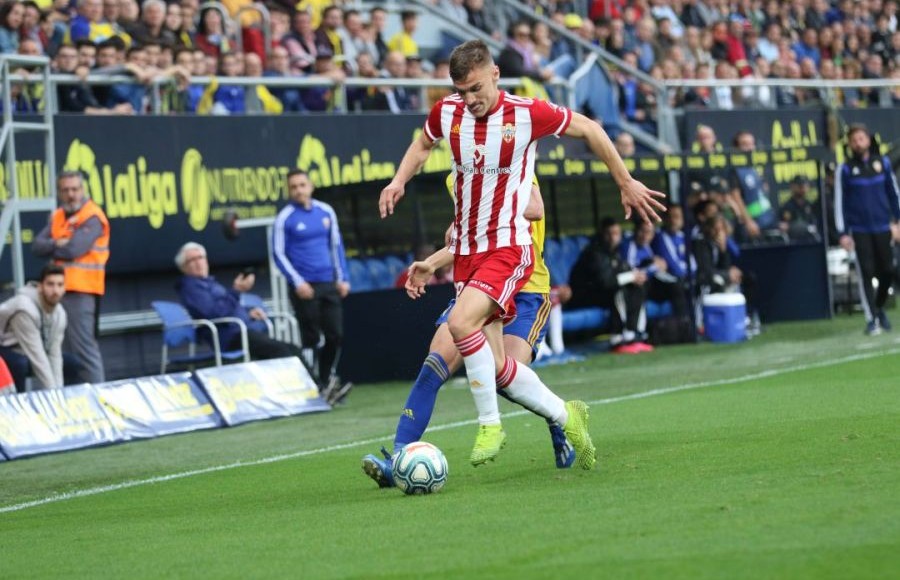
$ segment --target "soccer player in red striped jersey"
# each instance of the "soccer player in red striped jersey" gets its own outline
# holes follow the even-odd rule
[[[455,197],[455,214],[449,250],[454,253],[454,276],[458,299],[448,321],[449,330],[463,358],[479,417],[479,430],[470,460],[476,466],[495,458],[505,441],[497,404],[496,385],[513,384],[540,397],[547,388],[530,368],[505,355],[502,340],[502,323],[515,317],[514,297],[532,274],[534,257],[528,220],[524,216],[532,185],[537,138],[565,135],[583,139],[597,156],[605,162],[619,187],[627,219],[633,210],[645,220],[660,220],[657,211],[664,211],[661,192],[652,191],[631,176],[603,128],[583,115],[544,101],[512,96],[498,89],[499,71],[483,41],[469,41],[455,48],[450,58],[450,73],[456,93],[435,104],[426,121],[423,134],[407,150],[391,183],[382,190],[379,202],[380,217],[388,217],[403,196],[405,185],[423,166],[436,142],[446,137],[452,150]],[[566,408],[565,431],[585,468],[593,466],[595,451],[587,427],[587,407]]]

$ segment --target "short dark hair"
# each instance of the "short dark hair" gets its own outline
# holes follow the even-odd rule
[[[65,270],[63,266],[56,264],[47,264],[41,271],[39,277],[39,282],[43,283],[47,277],[55,275],[65,275]]]
[[[95,43],[89,39],[85,38],[74,41],[74,45],[76,48],[76,50],[85,47],[91,47],[96,49],[97,47]]]
[[[738,146],[740,137],[744,135],[749,135],[755,139],[755,137],[751,131],[745,130],[741,130],[737,133],[736,133],[733,139],[733,144],[735,147]]]
[[[74,178],[78,178],[82,183],[84,180],[84,176],[81,171],[71,170],[65,170],[58,173],[56,179],[57,185],[64,179]]]
[[[870,134],[866,125],[861,123],[854,123],[849,126],[847,132],[847,139],[851,138],[855,133],[860,132],[864,132],[868,137]]]
[[[489,49],[486,43],[481,40],[471,40],[457,46],[452,52],[450,56],[450,76],[453,81],[462,81],[471,73],[473,69],[479,68],[493,64],[493,60]]]
[[[618,225],[618,221],[614,217],[610,216],[605,216],[600,223],[600,232],[603,233],[610,229],[612,227]]]
[[[401,21],[405,21],[414,18],[418,17],[418,12],[414,10],[402,10],[401,13]]]
[[[286,181],[289,181],[292,177],[300,175],[308,177],[308,172],[300,168],[296,168],[289,171],[286,176]]]

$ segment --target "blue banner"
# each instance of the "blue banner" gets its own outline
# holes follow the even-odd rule
[[[99,401],[104,406],[111,421],[123,434],[126,439],[148,438],[182,432],[221,427],[223,422],[202,389],[196,384],[189,373],[180,373],[117,381],[94,386]]]
[[[0,447],[9,459],[13,459],[38,454],[112,443],[124,440],[123,434],[110,421],[91,386],[84,385],[59,389],[39,391],[4,397],[0,397]]]
[[[329,410],[330,406],[320,398],[316,384],[298,359],[292,357],[202,369],[196,372],[197,377],[226,424],[235,425],[255,420]]]

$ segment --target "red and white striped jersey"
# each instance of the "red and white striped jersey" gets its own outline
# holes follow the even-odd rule
[[[539,138],[551,135],[559,136],[567,129],[572,117],[571,111],[545,101],[515,96],[500,91],[497,105],[484,117],[476,118],[467,109],[462,98],[454,93],[434,105],[424,126],[425,134],[434,141],[447,137],[452,152],[455,199],[455,216],[450,251],[460,255],[475,254],[502,247],[531,244],[529,223],[523,215],[529,199],[534,172],[536,143]]]

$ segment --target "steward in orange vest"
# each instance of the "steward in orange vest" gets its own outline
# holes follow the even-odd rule
[[[108,219],[96,203],[88,199],[78,211],[67,217],[63,208],[59,208],[51,215],[50,233],[53,240],[70,239],[74,232],[89,219],[96,217],[102,225],[103,232],[86,253],[71,260],[56,259],[55,263],[62,265],[65,269],[66,291],[100,295],[105,294],[105,265],[109,258],[109,247],[110,231]]]

